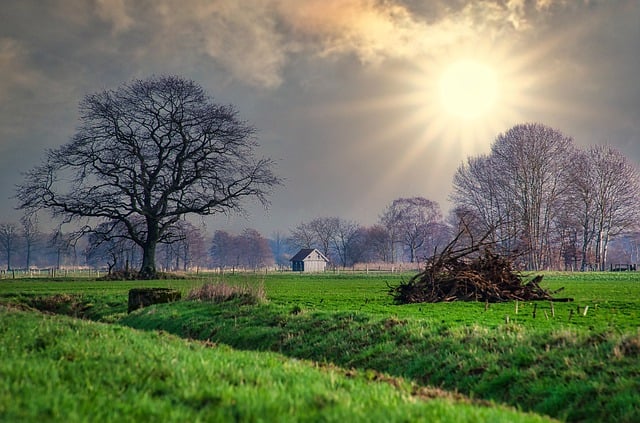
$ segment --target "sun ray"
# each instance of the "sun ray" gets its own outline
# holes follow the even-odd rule
[[[356,116],[360,119],[387,111],[388,121],[384,126],[376,122],[376,131],[367,133],[366,145],[368,150],[384,155],[384,165],[370,191],[359,195],[377,198],[378,193],[396,189],[400,196],[412,187],[420,190],[411,194],[430,197],[433,192],[442,196],[434,200],[448,202],[442,195],[442,184],[448,184],[456,168],[452,163],[460,163],[470,156],[486,153],[498,134],[518,123],[526,122],[551,114],[579,113],[549,94],[558,77],[558,70],[544,65],[562,44],[562,37],[550,37],[525,50],[514,40],[486,43],[470,43],[466,46],[453,46],[445,51],[418,54],[412,61],[397,61],[379,69],[380,79],[388,81],[381,94],[339,104],[319,105],[328,113],[344,116]],[[361,142],[345,146],[344,153],[359,157],[362,153]],[[446,92],[457,98],[449,103]],[[466,91],[472,91],[477,97],[468,97]],[[578,31],[573,28],[568,34]]]

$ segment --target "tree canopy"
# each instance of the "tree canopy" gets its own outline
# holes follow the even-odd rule
[[[267,207],[270,191],[281,182],[272,170],[274,163],[271,159],[255,157],[254,150],[258,146],[255,128],[239,118],[238,112],[233,106],[216,104],[198,83],[176,76],[160,76],[126,83],[118,88],[87,95],[80,103],[80,126],[67,144],[48,152],[43,163],[26,173],[24,183],[16,188],[20,209],[46,209],[65,222],[87,219],[89,229],[105,222],[112,228],[126,227],[126,235],[143,250],[143,258],[140,273],[141,278],[152,278],[156,275],[155,260],[156,245],[172,235],[171,228],[187,214],[205,215],[243,211],[246,199],[257,200]]]

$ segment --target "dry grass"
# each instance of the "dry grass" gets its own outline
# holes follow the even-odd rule
[[[249,305],[261,303],[267,300],[263,284],[257,285],[231,285],[224,282],[218,282],[216,283],[207,283],[197,288],[192,289],[187,296],[187,300],[219,303],[229,301],[237,300],[244,305]]]
[[[614,346],[613,351],[613,356],[618,359],[622,359],[624,357],[637,358],[640,354],[640,330],[637,334],[624,336],[618,344]]]

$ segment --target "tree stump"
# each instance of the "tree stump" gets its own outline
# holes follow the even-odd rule
[[[154,304],[166,303],[176,301],[181,298],[181,293],[177,290],[166,288],[134,288],[129,291],[128,304],[128,314],[135,310]]]

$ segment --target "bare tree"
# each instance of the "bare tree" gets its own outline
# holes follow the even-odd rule
[[[640,183],[637,169],[618,151],[608,146],[593,146],[586,150],[578,150],[572,158],[570,168],[570,182],[563,219],[568,230],[574,224],[581,264],[581,271],[589,268],[606,269],[608,243],[612,238],[622,233],[637,231],[638,209],[640,202]]]
[[[210,253],[213,263],[221,269],[228,267],[243,267],[253,269],[274,265],[274,256],[267,239],[262,236],[257,230],[253,229],[247,228],[238,236],[219,230],[214,233]]]
[[[514,202],[507,205],[509,210],[515,212],[520,228],[519,236],[528,255],[528,268],[539,269],[549,265],[549,245],[552,223],[559,209],[558,201],[566,192],[568,185],[568,170],[574,150],[572,139],[559,131],[541,124],[532,123],[516,125],[505,133],[498,136],[492,147],[492,154],[495,158],[496,168],[500,178],[500,186],[508,193],[505,197]]]
[[[354,255],[357,251],[356,246],[358,239],[358,237],[361,233],[361,228],[356,222],[342,219],[337,219],[333,241],[334,250],[339,258],[342,267],[346,267],[354,262]]]
[[[386,248],[387,252],[385,255],[390,263],[395,263],[397,259],[396,247],[400,241],[401,236],[399,227],[397,224],[399,217],[396,210],[391,203],[383,212],[379,219],[379,227],[383,228],[386,233],[386,237],[384,237],[387,243]]]
[[[268,194],[281,181],[272,173],[273,160],[254,157],[254,149],[257,145],[254,128],[240,119],[234,106],[215,104],[201,86],[192,81],[173,76],[161,76],[132,82],[115,89],[87,95],[80,104],[81,125],[69,143],[49,152],[44,162],[27,173],[25,181],[18,189],[17,195],[22,209],[47,209],[68,221],[82,219],[126,225],[128,236],[143,250],[140,278],[153,278],[156,274],[155,256],[158,243],[163,241],[170,228],[186,214],[204,215],[242,211],[245,199],[256,199],[266,206]],[[142,228],[134,223],[141,218],[145,223]]]
[[[315,218],[309,222],[309,225],[321,252],[328,258],[332,257],[331,250],[332,245],[338,230],[340,219],[336,217],[318,217],[320,218]]]
[[[140,248],[128,238],[126,229],[123,224],[118,225],[114,228],[110,223],[106,222],[97,226],[93,232],[89,233],[87,246],[84,252],[87,262],[97,267],[107,265],[109,275],[114,271],[129,271],[135,255],[135,250]]]
[[[194,266],[198,267],[206,255],[206,249],[204,239],[199,229],[191,223],[185,220],[181,220],[174,225],[165,241],[159,244],[160,255],[162,256],[163,267],[168,270],[178,270],[187,271],[189,267]]]
[[[291,245],[297,248],[316,248],[318,245],[316,238],[315,233],[312,227],[309,223],[302,222],[292,229],[288,240]]]
[[[73,256],[73,261],[75,264],[76,243],[79,237],[79,234],[73,234],[65,233],[60,230],[57,230],[50,236],[48,244],[55,252],[56,269],[61,269],[63,257]]]
[[[25,253],[25,266],[28,271],[31,266],[32,253],[40,237],[37,215],[35,214],[25,213],[20,220],[22,228],[22,237],[24,241]]]
[[[277,231],[272,234],[270,241],[271,250],[272,250],[275,262],[279,268],[288,266],[289,262],[290,255],[286,254],[289,246],[289,240],[285,237],[278,231]]]
[[[340,219],[336,217],[317,217],[306,223],[304,221],[291,230],[290,243],[299,248],[317,248],[327,257],[331,257],[331,248],[336,234]]]
[[[587,153],[591,165],[589,170],[594,184],[595,204],[594,224],[596,261],[600,270],[606,270],[607,250],[608,244],[611,238],[625,231],[631,231],[637,228],[637,222],[639,215],[638,208],[640,204],[640,177],[637,170],[619,151],[607,146],[596,146],[589,149]]]
[[[433,228],[433,224],[441,222],[442,216],[439,205],[435,202],[422,197],[414,197],[410,198],[401,198],[394,200],[384,213],[381,219],[383,223],[395,237],[395,240],[403,245],[407,250],[409,254],[409,259],[411,263],[416,261],[418,252],[425,244],[429,238]]]
[[[250,269],[257,269],[274,265],[274,259],[272,251],[266,238],[265,238],[255,229],[248,228],[243,231],[238,240],[240,247],[240,251],[242,259],[242,263]]]
[[[184,242],[185,244],[182,250],[183,252],[183,258],[184,270],[187,270],[187,267],[195,267],[196,271],[201,267],[206,266],[207,254],[207,250],[205,238],[203,234],[203,230],[199,229],[195,226],[190,224],[188,227]]]
[[[225,269],[227,267],[234,267],[238,266],[239,254],[235,237],[226,231],[220,230],[216,230],[213,235],[210,251],[210,255],[213,265],[217,267],[221,270]]]
[[[506,251],[519,250],[526,252],[526,268],[537,269],[550,266],[552,260],[553,226],[557,221],[569,184],[569,166],[575,149],[571,138],[556,130],[540,124],[534,123],[517,125],[497,137],[492,147],[490,155],[469,159],[467,163],[459,168],[454,178],[454,187],[452,199],[461,210],[468,210],[484,227],[493,229],[492,240]]]
[[[391,261],[390,251],[389,246],[391,245],[390,234],[384,226],[380,224],[376,224],[366,229],[364,234],[365,244],[367,246],[366,251],[363,255],[365,255],[367,261],[381,261],[386,262]]]
[[[12,258],[16,248],[18,242],[19,236],[17,225],[13,223],[0,223],[0,248],[4,252],[6,261],[6,268],[7,272],[12,270]]]
[[[583,150],[579,150],[574,154],[571,166],[569,168],[570,187],[564,209],[566,226],[575,226],[578,234],[580,252],[581,270],[585,272],[590,263],[588,255],[590,247],[595,235],[596,188],[595,178],[595,174],[592,170],[592,162],[588,153]]]
[[[478,238],[490,228],[495,229],[490,235],[495,247],[507,252],[515,248],[518,238],[518,222],[512,194],[509,189],[505,189],[505,181],[500,179],[501,174],[499,166],[494,157],[482,155],[475,157],[471,157],[457,169],[453,181],[453,188],[450,198],[456,206],[455,211],[451,224],[455,227],[459,227],[460,222],[464,222],[467,226],[463,232],[472,231],[474,236]]]

